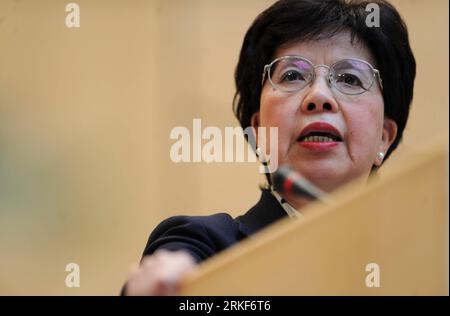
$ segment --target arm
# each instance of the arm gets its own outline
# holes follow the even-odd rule
[[[128,281],[122,291],[122,295],[177,295],[181,279],[188,274],[194,271],[197,263],[202,261],[211,256],[215,253],[215,247],[204,225],[190,217],[182,216],[177,216],[168,219],[159,224],[150,236],[144,251],[140,265],[132,270]]]

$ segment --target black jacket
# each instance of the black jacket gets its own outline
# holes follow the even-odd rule
[[[151,234],[143,253],[143,257],[152,253],[158,249],[175,250],[183,250],[187,251],[194,257],[197,262],[201,262],[236,243],[281,218],[287,214],[269,190],[264,189],[257,204],[253,207],[245,214],[234,219],[228,214],[224,213],[220,213],[208,216],[175,216],[167,219],[160,223]]]
[[[240,241],[270,224],[287,215],[284,210],[274,196],[267,189],[263,189],[260,199],[256,205],[243,215],[234,219],[228,214],[224,213],[220,213],[208,216],[175,216],[167,219],[160,223],[150,235],[142,257],[149,255],[159,249],[164,249],[172,251],[179,250],[183,250],[188,252],[193,256],[197,263],[205,260]]]

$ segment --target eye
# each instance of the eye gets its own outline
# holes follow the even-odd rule
[[[351,86],[357,86],[362,87],[364,88],[361,80],[355,75],[349,73],[345,73],[343,74],[339,74],[337,77],[336,82],[338,83],[342,83]]]
[[[294,81],[305,80],[305,78],[303,74],[298,71],[294,70],[289,70],[284,73],[281,79],[283,80],[281,81],[286,81],[290,82]]]

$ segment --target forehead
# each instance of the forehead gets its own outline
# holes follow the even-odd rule
[[[347,58],[356,58],[364,60],[375,66],[374,59],[369,50],[363,42],[355,39],[352,44],[350,33],[346,32],[344,33],[339,33],[332,37],[318,40],[300,41],[292,42],[281,46],[276,50],[275,57],[276,58],[288,55],[300,55],[310,60],[315,64],[324,64],[329,65],[337,61]]]

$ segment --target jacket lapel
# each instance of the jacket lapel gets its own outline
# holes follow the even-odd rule
[[[271,194],[270,190],[266,189],[262,189],[262,193],[259,201],[247,212],[243,215],[238,217],[235,219],[239,226],[239,230],[243,235],[248,236],[252,234],[278,220],[286,216],[288,216],[275,197]]]

